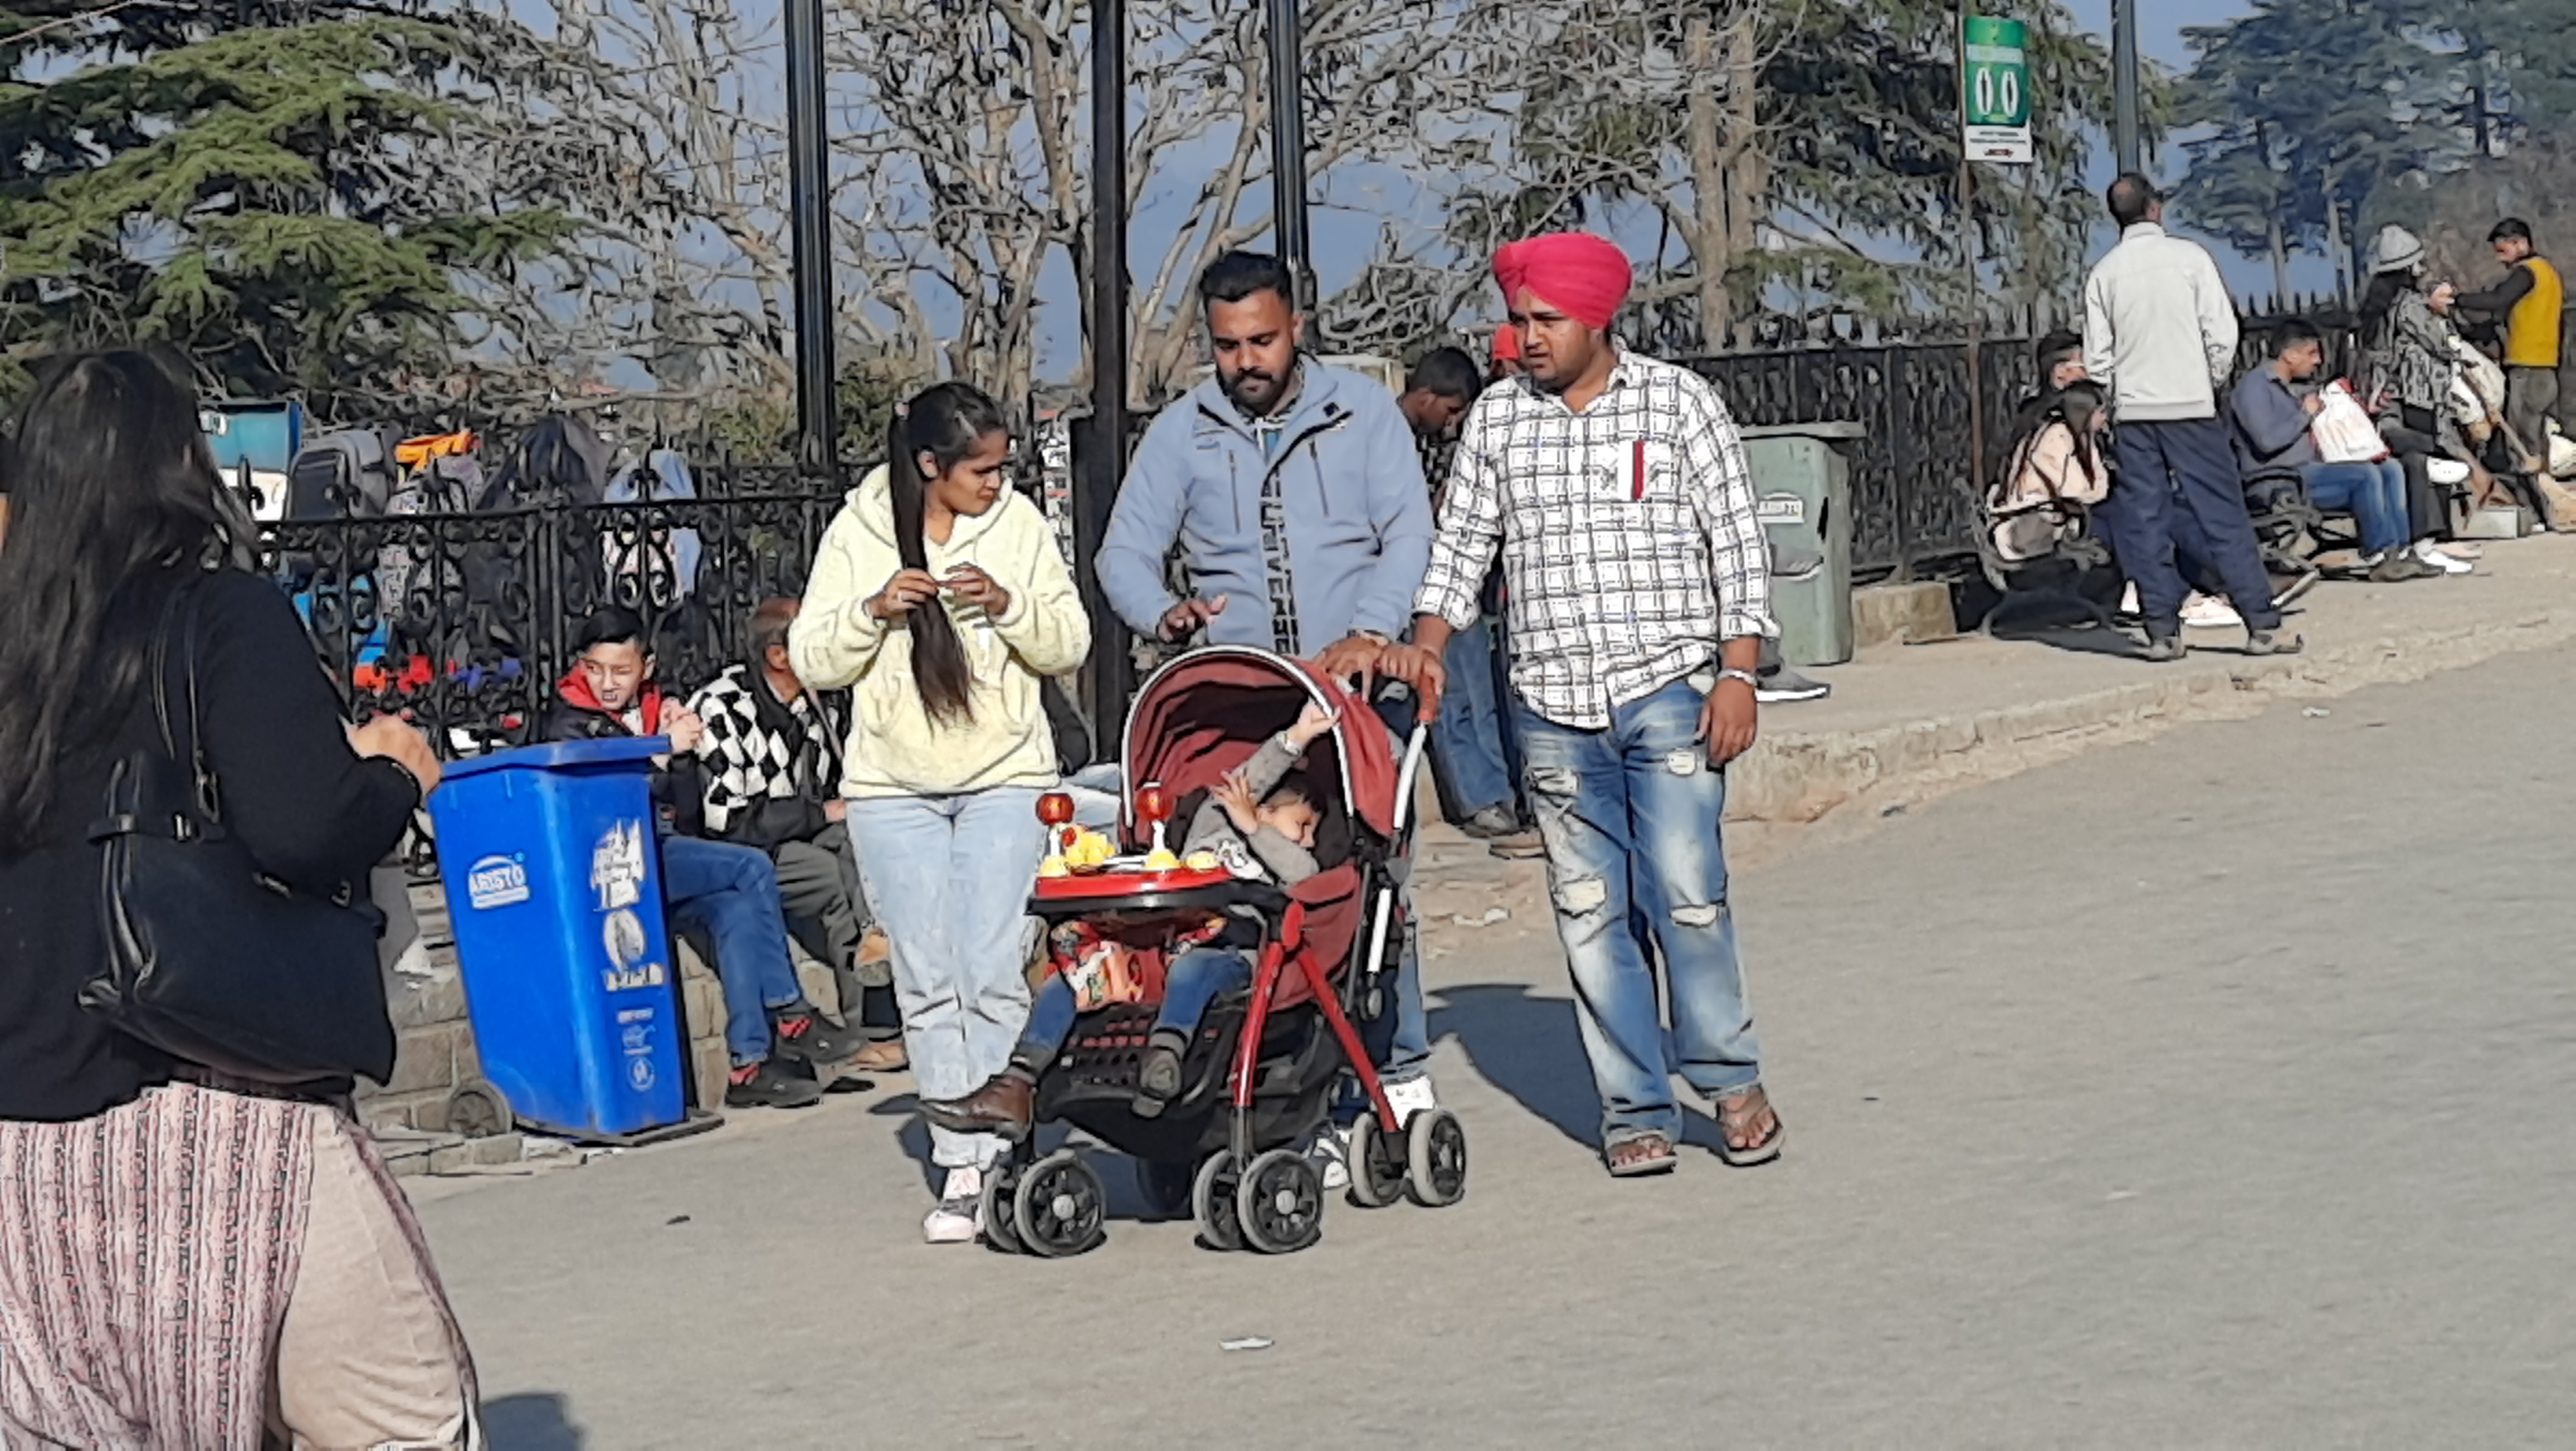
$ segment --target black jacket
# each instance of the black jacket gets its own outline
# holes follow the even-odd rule
[[[358,758],[346,740],[340,696],[317,664],[314,647],[287,596],[269,580],[227,570],[196,586],[203,741],[218,779],[227,826],[264,870],[292,885],[324,895],[345,884],[363,893],[370,871],[397,846],[420,799],[412,777],[387,760]],[[86,839],[86,827],[100,813],[114,762],[158,739],[148,687],[110,720],[83,723],[56,766],[59,785],[35,849],[0,861],[0,1119],[62,1121],[87,1118],[121,1106],[172,1075],[168,1057],[116,1031],[77,1004],[78,988],[107,961],[99,911],[99,852]],[[167,585],[134,591],[141,598],[103,631],[110,637],[149,638]]]
[[[667,766],[658,766],[652,771],[651,790],[659,830],[665,835],[702,836],[704,777],[695,756],[673,754]],[[542,722],[540,739],[548,742],[632,738],[638,734],[617,714],[600,706],[576,673],[558,684],[557,700]],[[658,721],[663,698],[657,685],[646,685],[642,714],[648,722]]]

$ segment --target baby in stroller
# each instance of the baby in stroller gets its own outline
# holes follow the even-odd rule
[[[1219,783],[1193,817],[1181,854],[1209,853],[1235,877],[1291,887],[1317,874],[1314,846],[1321,815],[1312,788],[1298,772],[1308,746],[1335,725],[1336,714],[1310,702],[1295,723],[1268,740],[1250,760]],[[1140,1118],[1155,1118],[1180,1088],[1186,1046],[1209,1005],[1221,994],[1249,986],[1253,972],[1248,952],[1262,945],[1262,928],[1258,920],[1214,913],[1207,923],[1176,940],[1161,1003],[1141,1060],[1132,1110]],[[1088,1007],[1063,973],[1051,974],[1035,996],[1027,1025],[1005,1068],[962,1099],[924,1101],[923,1112],[935,1123],[957,1132],[993,1132],[1017,1139],[1032,1128],[1036,1085],[1063,1046],[1079,1013]]]

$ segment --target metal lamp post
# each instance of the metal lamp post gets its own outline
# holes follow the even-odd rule
[[[838,463],[836,389],[834,284],[825,92],[823,0],[785,0],[790,178],[791,241],[800,468],[809,473],[835,477]]]
[[[1126,117],[1126,31],[1122,0],[1092,0],[1092,153],[1088,296],[1092,408],[1076,452],[1078,471],[1074,492],[1076,579],[1084,608],[1094,620],[1115,621],[1099,582],[1095,563],[1124,473],[1128,427],[1128,317]],[[1120,630],[1096,642],[1083,671],[1085,704],[1096,742],[1113,755],[1124,746],[1115,739],[1133,683],[1133,665]]]
[[[1312,267],[1307,202],[1306,150],[1300,82],[1302,71],[1302,18],[1299,0],[1266,0],[1265,12],[1275,236],[1278,251],[1298,289],[1297,308],[1311,310],[1317,299]]]
[[[2118,168],[2124,173],[2142,172],[2144,164],[2140,104],[2140,64],[2135,0],[2112,0],[2114,91],[2114,137]]]

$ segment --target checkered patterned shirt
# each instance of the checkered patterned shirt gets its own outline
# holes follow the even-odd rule
[[[1477,615],[1477,590],[1499,546],[1505,581],[1513,687],[1539,716],[1576,729],[1605,729],[1614,711],[1710,664],[1724,639],[1778,635],[1770,613],[1769,565],[1752,483],[1735,424],[1710,383],[1685,369],[1622,349],[1606,389],[1584,413],[1519,378],[1486,390],[1466,420],[1442,509],[1439,534],[1416,609],[1464,629]]]

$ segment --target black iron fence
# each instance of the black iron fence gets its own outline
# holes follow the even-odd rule
[[[573,640],[587,615],[611,603],[635,610],[651,634],[664,688],[686,693],[747,655],[748,616],[766,596],[799,594],[842,495],[833,484],[777,467],[724,466],[700,470],[698,499],[606,504],[546,502],[482,513],[428,513],[272,523],[261,530],[263,564],[297,602],[324,667],[362,715],[397,711],[420,724],[448,755],[529,742],[554,699],[554,684],[573,668]]]
[[[1973,416],[1984,433],[1983,468],[1991,473],[2035,369],[2031,342],[2016,339],[1985,342],[1979,349],[1975,393],[1983,405],[1972,412],[1968,346],[1962,343],[1820,348],[1726,355],[1689,361],[1689,366],[1714,382],[1738,423],[1755,426],[1844,421],[1860,425],[1861,437],[1847,445],[1852,471],[1855,570],[1866,576],[1907,576],[1943,561],[1972,555],[1980,490],[1974,480],[1970,442]]]

